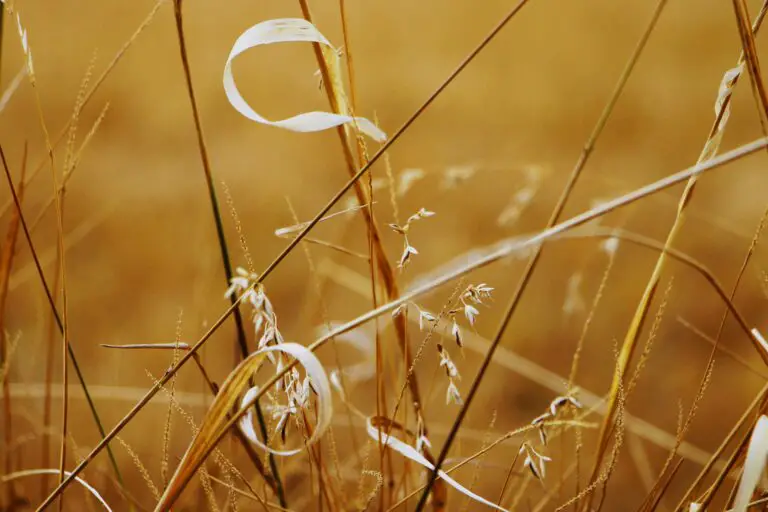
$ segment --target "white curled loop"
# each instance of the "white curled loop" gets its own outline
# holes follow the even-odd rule
[[[317,29],[314,25],[303,19],[286,18],[266,21],[258,24],[245,31],[236,41],[228,57],[224,68],[223,81],[225,92],[229,101],[236,110],[247,118],[259,123],[286,129],[296,132],[313,132],[325,130],[353,122],[360,131],[378,142],[386,141],[386,134],[368,119],[333,113],[315,111],[302,113],[279,121],[270,121],[254,111],[242,96],[237,88],[232,72],[232,61],[239,55],[252,48],[269,44],[289,42],[306,42],[317,43],[333,50],[332,44]]]
[[[290,342],[266,347],[260,350],[256,354],[275,352],[283,352],[295,358],[304,368],[317,395],[317,422],[313,434],[306,443],[306,446],[311,445],[321,437],[330,425],[333,412],[331,386],[324,368],[316,356],[304,346],[297,343]],[[290,450],[276,450],[263,443],[257,435],[253,426],[254,418],[254,409],[250,408],[240,421],[239,426],[245,436],[254,444],[275,455],[288,456],[296,454],[304,450],[305,446]],[[241,408],[255,397],[259,389],[255,387],[247,391],[241,401]]]

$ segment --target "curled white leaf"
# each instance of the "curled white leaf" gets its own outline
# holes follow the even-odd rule
[[[428,461],[425,457],[414,448],[395,437],[377,429],[371,422],[369,417],[366,423],[368,435],[375,441],[379,443],[379,437],[384,445],[397,452],[409,459],[429,469],[434,471],[434,465]],[[438,476],[458,491],[472,499],[502,512],[506,512],[506,510],[467,489],[460,484],[443,471],[439,469]]]
[[[302,113],[279,121],[271,121],[258,114],[244,99],[237,88],[232,71],[232,60],[251,48],[275,43],[296,42],[306,42],[317,43],[332,49],[331,43],[313,25],[304,19],[288,18],[286,19],[274,19],[257,24],[245,31],[236,41],[228,57],[224,68],[223,83],[226,95],[229,101],[236,110],[247,118],[259,123],[286,129],[296,132],[318,132],[345,124],[352,123],[363,133],[380,142],[386,140],[386,134],[373,123],[365,118],[332,113],[315,111]]]
[[[330,424],[333,411],[331,386],[326,373],[321,363],[311,351],[298,343],[289,342],[262,348],[259,353],[279,351],[294,357],[304,368],[317,395],[318,410],[317,415],[317,423],[311,437],[306,442],[306,446],[311,445],[321,437]],[[239,427],[247,438],[254,444],[275,455],[289,456],[301,452],[305,447],[289,450],[276,450],[264,444],[256,434],[253,424],[254,409],[250,408],[245,416],[240,420]],[[241,408],[252,400],[258,392],[258,388],[253,387],[247,391],[241,402]]]

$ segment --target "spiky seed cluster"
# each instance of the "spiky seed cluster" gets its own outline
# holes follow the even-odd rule
[[[408,238],[408,234],[412,223],[418,220],[430,217],[435,215],[435,213],[424,208],[421,209],[409,217],[404,225],[399,225],[395,223],[388,224],[390,228],[397,233],[403,236],[404,240],[404,248],[397,266],[402,270],[405,268],[410,261],[411,256],[419,254],[417,249],[411,245]]]
[[[548,437],[546,429],[547,425],[546,421],[555,419],[561,409],[565,406],[569,405],[577,409],[582,408],[582,404],[574,397],[570,395],[556,397],[551,403],[547,411],[541,415],[532,420],[531,425],[538,427],[539,436],[542,444],[546,446]]]
[[[557,396],[550,404],[546,411],[532,420],[531,425],[535,426],[539,434],[539,439],[542,447],[547,447],[548,437],[547,431],[548,422],[556,418],[560,411],[565,407],[569,406],[578,409],[582,408],[582,404],[572,395]],[[545,468],[544,464],[551,461],[551,458],[545,456],[535,450],[530,442],[526,441],[522,446],[520,450],[520,454],[525,453],[526,456],[523,464],[532,474],[537,480],[543,481],[545,474]]]
[[[423,331],[426,324],[433,323],[437,322],[437,317],[431,313],[427,311],[419,309],[418,306],[416,306],[419,312],[419,327],[420,331]]]
[[[524,442],[519,451],[520,455],[525,454],[525,458],[523,464],[532,474],[538,480],[543,481],[546,475],[545,463],[551,462],[551,458],[536,451],[529,442]]]
[[[277,316],[262,284],[255,285],[258,275],[240,267],[236,268],[236,275],[231,278],[229,287],[225,294],[226,299],[236,295],[244,303],[250,304],[253,308],[252,317],[255,335],[261,338],[256,349],[261,349],[271,344],[274,345],[283,343],[284,339],[277,326]],[[269,359],[274,362],[273,356]]]
[[[477,285],[469,285],[459,296],[454,305],[446,314],[451,320],[451,334],[459,348],[463,347],[461,330],[457,318],[462,313],[472,328],[480,311],[474,305],[483,304],[486,300],[491,298],[491,294],[494,289],[485,283],[481,283]],[[446,393],[446,403],[455,403],[461,405],[463,401],[456,383],[461,379],[459,372],[448,351],[442,344],[437,344],[437,348],[440,359],[440,367],[444,367],[449,381]],[[405,302],[392,311],[393,318],[407,311],[409,305],[414,307],[418,312],[419,329],[423,331],[426,327],[435,327],[440,319],[433,314],[423,309],[413,302]]]
[[[494,289],[485,283],[481,283],[477,285],[469,285],[458,298],[459,306],[451,309],[446,313],[452,322],[451,333],[455,341],[460,348],[463,347],[461,330],[457,318],[458,313],[462,313],[471,327],[473,327],[480,312],[475,305],[484,304],[484,301],[490,298],[491,294]],[[400,305],[391,312],[392,316],[395,317],[405,312],[409,305],[413,306],[418,311],[419,317],[419,327],[422,332],[429,324],[436,324],[438,319],[435,315],[423,309],[415,303],[409,302]]]
[[[458,405],[462,405],[463,401],[456,384],[461,378],[457,368],[446,349],[439,343],[437,345],[437,349],[440,360],[439,366],[445,368],[446,374],[449,380],[449,384],[446,393],[446,404],[450,404],[452,402]]]
[[[284,339],[278,327],[277,316],[262,284],[256,284],[259,275],[238,267],[235,274],[230,281],[230,285],[225,294],[226,299],[236,295],[245,304],[252,305],[252,318],[255,336],[259,339],[257,350],[284,343]],[[288,418],[293,415],[298,415],[301,410],[309,408],[311,384],[308,376],[302,380],[298,370],[294,368],[276,384],[277,391],[285,391],[286,404],[280,403],[268,393],[274,402],[264,408],[272,414],[272,418],[278,420],[274,432],[280,432],[284,440]],[[274,365],[276,373],[280,373],[285,365],[281,352],[267,352],[267,358]]]
[[[458,313],[462,312],[470,326],[474,327],[479,311],[475,305],[479,305],[484,303],[484,301],[491,298],[491,294],[494,289],[485,283],[481,283],[477,285],[469,285],[459,297],[460,307],[451,310],[447,313],[451,319],[452,324],[451,333],[456,343],[459,347],[463,347],[462,335],[460,327],[456,317]]]
[[[287,374],[291,377],[286,379],[285,388],[285,392],[287,399],[287,404],[282,404],[276,403],[268,405],[265,409],[272,413],[272,419],[277,419],[278,421],[275,428],[275,432],[280,434],[283,441],[285,441],[286,428],[288,420],[291,416],[298,415],[300,411],[309,409],[312,390],[311,381],[307,375],[302,381],[298,369],[294,368]]]

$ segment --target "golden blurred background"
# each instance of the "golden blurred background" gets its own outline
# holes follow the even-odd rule
[[[99,344],[173,341],[179,317],[183,341],[195,341],[227,307],[224,276],[179,55],[172,6],[166,2],[84,109],[79,122],[79,142],[107,104],[108,110],[67,187],[65,203],[66,267],[70,336],[89,384],[100,390],[97,406],[109,428],[127,412],[170,362],[170,354],[108,350]],[[467,251],[542,228],[620,74],[650,18],[654,2],[598,0],[571,2],[532,0],[388,152],[396,178],[410,168],[425,172],[397,201],[401,219],[423,207],[437,214],[414,228],[409,238],[420,253],[398,278],[403,288]],[[225,196],[230,191],[257,273],[288,243],[273,231],[294,223],[288,200],[301,221],[310,219],[348,178],[335,131],[303,135],[253,123],[230,107],[222,88],[223,66],[235,39],[250,26],[269,19],[302,16],[297,2],[184,1],[184,17],[192,73],[234,265],[247,266]],[[670,0],[566,208],[565,218],[695,163],[708,134],[720,79],[738,60],[740,42],[731,2]],[[506,1],[348,2],[359,112],[392,134],[513,4]],[[97,77],[154,6],[152,1],[119,2],[18,0],[15,5],[28,32],[45,124],[54,135],[67,123],[90,61]],[[504,339],[503,347],[567,379],[573,351],[608,260],[595,239],[560,241],[548,246]],[[681,319],[714,336],[724,307],[710,286],[692,270],[674,262],[667,265],[661,289],[675,276],[658,339],[627,410],[674,434],[680,405],[688,411],[710,349]],[[730,290],[764,209],[766,155],[754,155],[702,178],[676,246],[701,261]],[[14,434],[41,433],[46,352],[50,338],[50,314],[25,241],[19,238],[4,329],[21,337],[8,374],[14,393]],[[254,109],[273,120],[308,110],[328,110],[325,95],[318,87],[314,55],[307,43],[256,48],[234,61],[237,84]],[[650,250],[623,244],[587,337],[578,383],[585,391],[605,395],[613,372],[614,348],[622,339],[657,256]],[[498,410],[494,433],[525,425],[546,408],[555,393],[499,364],[494,364],[464,425],[483,433]],[[687,440],[710,454],[759,390],[762,379],[722,356]],[[304,252],[296,250],[265,282],[285,337],[309,344],[323,320]],[[368,275],[367,263],[318,246],[308,246],[325,283],[323,298],[330,320],[346,321],[370,309],[370,295],[360,295],[352,285]],[[25,81],[0,116],[0,141],[16,177],[28,143],[30,171],[45,160],[45,144],[33,89]],[[673,221],[681,185],[608,215],[601,224],[620,226],[663,241]],[[495,286],[493,305],[481,310],[477,334],[491,338],[525,264],[523,259],[491,265],[467,279]],[[159,397],[121,434],[155,475],[158,471],[162,426],[168,402]],[[734,301],[752,325],[766,330],[765,249],[758,245]],[[722,150],[730,149],[762,136],[755,104],[746,76],[737,88]],[[444,382],[436,376],[437,357],[429,350],[419,374],[430,393],[426,406],[436,448],[458,409],[444,404]],[[647,492],[631,456],[625,451],[604,507],[623,511],[637,506]],[[234,329],[229,321],[202,350],[214,379],[221,381],[235,364]],[[365,224],[355,215],[321,224],[314,236],[366,253]],[[0,82],[4,90],[22,66],[23,56],[12,18],[4,20]],[[84,453],[99,439],[79,390],[71,395],[71,436]],[[493,497],[500,487],[505,465],[518,446],[512,442],[491,454],[476,489]],[[49,211],[33,234],[50,283],[55,269],[56,219]],[[342,44],[338,2],[312,2],[316,25],[336,47]],[[51,196],[51,174],[46,166],[27,191],[24,211],[33,219]],[[723,344],[760,368],[759,360],[743,333],[729,320]],[[18,469],[39,467],[41,443],[35,436],[15,448]],[[153,503],[127,453],[114,444],[133,491],[143,504]],[[466,393],[481,359],[477,353],[469,350],[455,357],[464,378],[459,388]],[[381,225],[394,221],[387,190],[382,188],[374,208]],[[184,368],[180,388],[199,397],[205,391],[195,370]],[[686,461],[672,487],[674,497],[699,470],[697,464]],[[667,451],[643,440],[651,471],[659,471]],[[180,419],[175,425],[173,453],[180,457],[191,436]],[[85,472],[119,510],[120,498],[99,473]],[[563,310],[574,278],[584,305],[568,315]],[[448,285],[419,303],[437,311],[452,292]],[[383,240],[393,262],[400,256],[402,240],[387,230]],[[352,398],[365,413],[373,415],[365,384]],[[477,451],[481,441],[469,439],[455,445],[455,457]],[[515,216],[509,212],[523,190],[534,194]],[[392,354],[397,354],[387,317],[381,325]],[[60,379],[59,338],[55,335],[55,383]],[[30,497],[40,496],[37,482],[22,483]],[[553,448],[559,471],[570,461]],[[452,187],[448,177],[464,173],[468,179]],[[384,164],[374,166],[374,178],[386,178]],[[53,428],[57,429],[60,403],[54,400]],[[190,410],[198,420],[205,410],[191,403]],[[465,470],[458,479],[470,481],[473,470]],[[109,468],[103,454],[95,465]],[[761,3],[749,2],[753,15]]]

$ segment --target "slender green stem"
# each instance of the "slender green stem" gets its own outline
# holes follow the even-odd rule
[[[191,105],[196,131],[198,145],[216,229],[218,241],[225,273],[226,282],[228,286],[233,274],[219,203],[214,185],[208,152],[204,137],[202,124],[194,90],[183,28],[182,0],[174,0],[174,12],[182,64],[184,72],[187,90]],[[239,308],[235,307],[233,312],[236,328],[238,345],[240,350],[240,358],[245,359],[249,353],[242,316]],[[269,454],[268,459],[275,483],[279,502],[284,509],[287,505],[283,487],[276,462],[273,455]],[[255,405],[261,435],[266,443],[268,437],[266,422],[259,404]],[[230,297],[232,306],[236,306],[236,299],[234,295]]]

